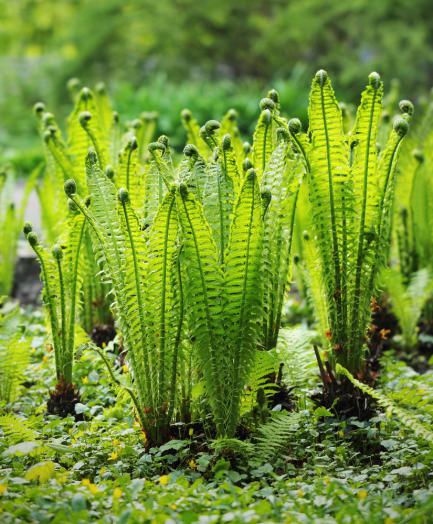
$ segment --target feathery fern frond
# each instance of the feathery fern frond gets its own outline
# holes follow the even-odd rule
[[[388,413],[392,413],[409,429],[418,437],[424,439],[429,445],[433,446],[433,431],[432,431],[418,420],[414,415],[406,410],[399,407],[390,399],[382,393],[364,384],[353,377],[349,371],[337,363],[336,369],[337,373],[343,375],[356,387],[376,400],[380,406],[386,409]]]
[[[381,284],[385,287],[391,302],[392,310],[397,317],[402,331],[402,335],[404,346],[409,349],[414,348],[417,343],[417,326],[423,309],[428,299],[431,298],[433,290],[433,282],[428,269],[423,269],[418,271],[412,275],[407,286],[404,285],[402,274],[398,270],[391,268],[387,268],[382,271],[380,278]]]
[[[39,434],[33,427],[34,424],[29,420],[11,413],[9,414],[0,415],[0,427],[2,430],[5,438],[8,443],[13,445],[23,442],[29,442],[37,440]]]
[[[257,432],[255,449],[256,457],[263,461],[268,461],[283,453],[288,449],[290,445],[294,440],[299,429],[301,420],[301,414],[296,412],[289,413],[287,412],[277,412],[272,416],[271,420],[260,427]]]
[[[224,277],[218,262],[218,255],[217,250],[210,227],[205,217],[203,208],[186,186],[181,184],[177,193],[177,206],[182,232],[183,255],[186,265],[186,270],[188,281],[185,291],[185,297],[191,320],[191,327],[200,360],[203,364],[203,372],[206,382],[207,391],[214,414],[215,422],[220,435],[226,435],[226,423],[225,416],[226,412],[227,390],[231,385],[221,371],[230,369],[231,356],[226,352],[221,350],[225,345],[224,341],[225,335],[223,322],[224,284]]]
[[[202,202],[206,218],[212,230],[214,240],[218,249],[220,262],[224,263],[225,252],[227,248],[229,234],[234,202],[234,183],[227,171],[223,169],[219,163],[215,162],[208,162],[206,170],[206,181],[203,190],[203,198]]]
[[[256,403],[258,390],[261,390],[265,398],[269,398],[275,393],[277,388],[275,383],[270,382],[269,377],[277,375],[280,362],[279,356],[275,350],[264,351],[256,350],[254,359],[254,363],[250,372],[247,383],[242,395],[240,412],[243,414],[252,411]]]
[[[238,417],[238,411],[242,388],[248,377],[254,361],[254,353],[259,341],[258,328],[262,320],[261,279],[260,271],[261,265],[262,241],[262,205],[257,176],[252,169],[247,175],[236,205],[235,209],[225,261],[225,287],[227,295],[227,301],[224,313],[227,327],[227,335],[231,346],[230,350],[233,368],[232,383],[228,386],[232,388],[230,396],[233,406],[228,409],[227,431],[229,435],[234,431]],[[226,377],[229,382],[232,378]]]
[[[276,348],[276,354],[279,361],[284,364],[283,371],[283,375],[286,383],[297,388],[304,388],[317,382],[317,363],[313,347],[313,342],[317,335],[315,332],[301,326],[292,328],[282,328],[279,333],[278,342]]]

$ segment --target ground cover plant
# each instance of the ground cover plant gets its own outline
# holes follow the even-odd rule
[[[320,69],[312,80],[307,131],[296,117],[287,114],[274,88],[258,103],[256,124],[250,137],[240,133],[237,110],[229,109],[221,119],[199,122],[187,107],[178,116],[188,140],[182,150],[173,148],[167,135],[155,136],[155,115],[146,113],[127,123],[115,111],[102,83],[91,89],[69,82],[73,108],[64,129],[40,102],[34,108],[45,160],[34,176],[42,209],[41,232],[30,223],[18,224],[40,264],[43,306],[23,309],[5,296],[0,307],[0,514],[3,522],[371,522],[376,523],[428,522],[433,508],[432,474],[433,447],[433,359],[424,348],[430,341],[428,318],[433,291],[429,267],[419,253],[430,250],[430,238],[424,229],[421,241],[413,241],[431,212],[425,187],[414,189],[406,200],[394,199],[406,186],[415,187],[419,169],[429,168],[428,154],[410,150],[413,103],[383,98],[383,83],[378,73],[370,73],[357,110],[338,104],[327,72]],[[431,116],[426,112],[423,137],[428,136]],[[422,214],[413,199],[424,202]],[[407,270],[408,259],[420,261]],[[410,212],[410,230],[404,221]]]

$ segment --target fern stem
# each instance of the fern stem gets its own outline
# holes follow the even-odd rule
[[[69,364],[67,354],[68,352],[66,342],[67,338],[66,327],[67,323],[66,314],[65,290],[61,259],[59,258],[56,260],[59,277],[60,291],[61,320],[61,328],[62,348],[61,355],[62,357],[60,378],[65,380],[66,383],[71,383],[72,379],[72,368]],[[66,363],[64,360],[66,357]]]
[[[266,163],[266,154],[267,140],[268,130],[271,124],[267,122],[265,125],[265,128],[263,140],[263,149],[262,168],[261,174],[263,175],[264,171],[265,173]]]
[[[131,148],[129,148],[128,153],[126,171],[126,188],[129,192],[130,190],[130,174],[131,160],[133,149]]]
[[[220,225],[220,262],[222,266],[224,263],[225,243],[224,238],[225,226],[223,204],[221,192],[221,178],[218,171],[217,176],[217,184],[218,198]]]
[[[182,330],[184,318],[184,306],[183,287],[179,255],[176,262],[177,285],[179,289],[179,316],[176,333],[174,344],[174,350],[172,366],[170,401],[169,409],[167,418],[169,422],[172,418],[174,409],[176,394],[176,382],[177,366],[179,350],[182,337]]]
[[[90,126],[84,126],[84,128],[90,139],[95,149],[96,154],[99,161],[99,165],[103,168],[104,168],[103,159],[97,138],[94,133],[89,127]]]

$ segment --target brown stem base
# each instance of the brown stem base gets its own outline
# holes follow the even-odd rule
[[[312,399],[317,405],[325,407],[333,413],[339,418],[348,419],[346,418],[355,417],[362,421],[369,419],[376,415],[376,401],[357,388],[345,377],[337,378],[333,372],[330,365],[326,360],[324,365],[317,349],[315,346],[316,357],[318,361],[323,387],[321,391],[312,395]],[[375,373],[366,373],[362,380],[370,386],[374,384],[377,374]]]
[[[75,410],[75,405],[80,402],[79,392],[75,385],[62,380],[60,380],[57,384],[54,390],[50,392],[50,396],[47,402],[47,410],[49,414],[65,417],[69,415],[76,415]]]

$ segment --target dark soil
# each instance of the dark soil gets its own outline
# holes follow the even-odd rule
[[[311,398],[318,405],[326,408],[333,413],[338,419],[345,419],[355,417],[362,421],[367,420],[376,415],[376,401],[357,388],[345,377],[337,378],[332,370],[330,364],[326,361],[323,363],[316,347],[315,349],[323,385],[322,390],[313,394]],[[367,365],[362,378],[358,377],[363,382],[370,386],[374,386],[378,373],[370,370]]]
[[[104,348],[109,342],[115,338],[116,332],[114,325],[110,324],[99,324],[94,327],[91,334],[91,337],[94,343],[99,347]]]

